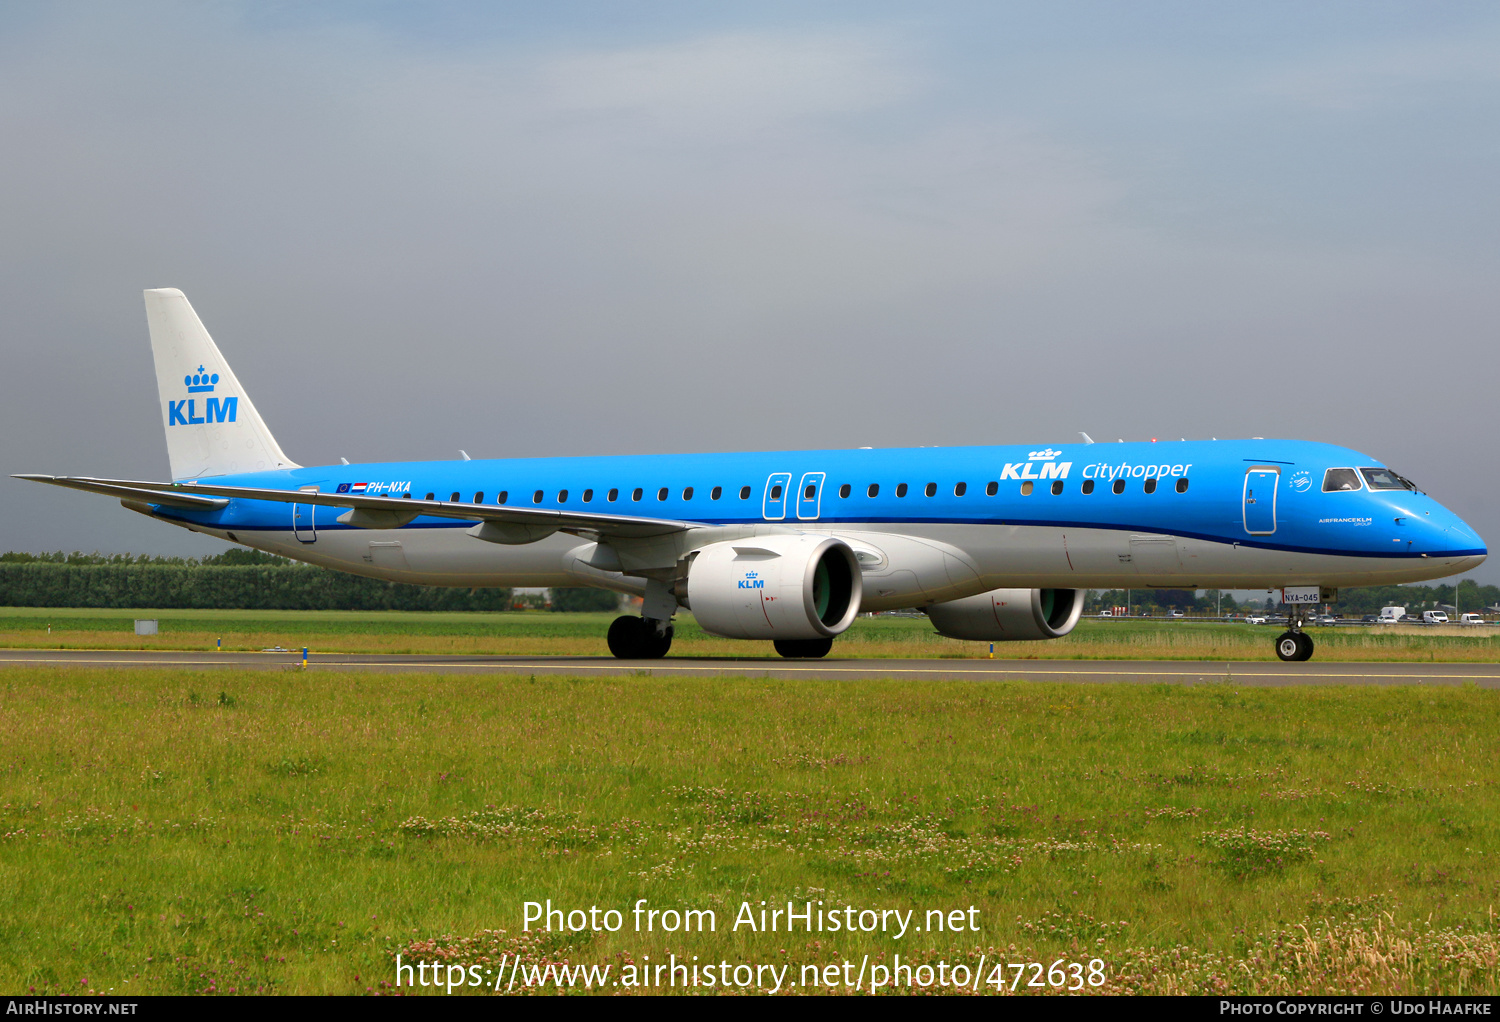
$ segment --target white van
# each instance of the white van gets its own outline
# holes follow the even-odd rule
[[[1423,623],[1431,625],[1446,624],[1450,621],[1444,611],[1430,610],[1423,612],[1422,619]]]
[[[1379,616],[1379,623],[1388,624],[1399,622],[1406,614],[1406,607],[1388,606],[1381,609]]]
[[[1483,618],[1480,614],[1474,613],[1465,613],[1460,616],[1459,625],[1482,625],[1485,623]]]

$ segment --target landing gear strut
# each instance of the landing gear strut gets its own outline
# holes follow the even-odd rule
[[[607,643],[611,654],[620,659],[655,659],[664,657],[670,648],[673,636],[673,628],[670,622],[662,622],[628,615],[617,618],[611,625],[607,634]]]
[[[1276,652],[1281,661],[1292,662],[1307,661],[1313,656],[1314,644],[1311,637],[1301,630],[1305,622],[1305,612],[1299,608],[1290,612],[1289,621],[1290,629],[1275,640]]]

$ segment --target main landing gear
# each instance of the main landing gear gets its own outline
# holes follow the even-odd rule
[[[607,634],[607,643],[611,654],[620,659],[655,659],[664,657],[670,649],[673,636],[673,627],[669,621],[660,621],[627,615],[617,618],[611,625]]]
[[[611,653],[618,659],[658,659],[664,657],[670,649],[673,636],[672,619],[679,605],[671,585],[654,578],[646,582],[641,617],[622,616],[613,621],[607,633],[607,644]]]
[[[1275,640],[1275,649],[1280,660],[1287,662],[1298,662],[1310,660],[1314,651],[1314,644],[1311,637],[1301,630],[1305,622],[1305,614],[1300,610],[1293,610],[1289,618],[1290,629]]]
[[[800,658],[815,659],[824,657],[830,652],[833,642],[833,638],[822,638],[818,639],[794,640],[774,640],[773,645],[778,654],[785,658]]]

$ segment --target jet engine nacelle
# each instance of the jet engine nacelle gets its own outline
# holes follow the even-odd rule
[[[710,544],[698,550],[687,571],[688,605],[701,628],[715,635],[743,639],[817,639],[835,636],[847,629],[858,613],[862,589],[860,568],[854,551],[842,540],[822,535],[771,535]]]
[[[927,614],[939,633],[952,638],[979,641],[1012,641],[1054,639],[1067,635],[1080,619],[1086,590],[1064,589],[998,589],[967,598],[929,605]]]

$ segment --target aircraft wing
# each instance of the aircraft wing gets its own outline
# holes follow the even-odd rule
[[[536,507],[473,504],[388,497],[218,485],[201,482],[170,483],[25,474],[14,477],[187,510],[211,510],[225,506],[229,499],[237,499],[318,505],[348,509],[355,515],[339,517],[367,527],[398,528],[420,515],[511,525],[530,526],[592,536],[628,539],[662,536],[701,527],[701,523],[647,517],[595,513]]]

